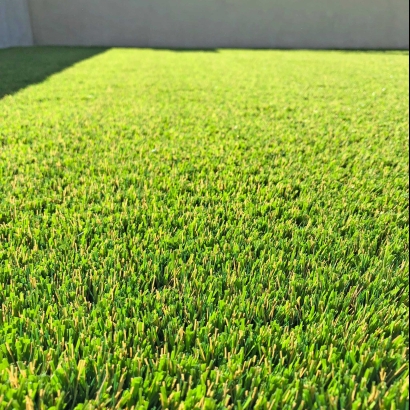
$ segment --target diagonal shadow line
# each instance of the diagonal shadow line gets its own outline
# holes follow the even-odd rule
[[[40,83],[48,77],[65,69],[81,61],[91,58],[110,49],[106,47],[18,47],[16,48],[0,49],[0,99],[7,95],[11,95],[30,85]]]

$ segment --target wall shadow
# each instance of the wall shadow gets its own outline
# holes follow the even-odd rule
[[[0,49],[0,99],[7,95],[11,95],[22,89],[30,85],[40,83],[51,75],[59,72],[81,61],[88,59],[104,52],[110,48],[96,47],[18,47],[14,48]]]
[[[331,51],[343,53],[356,53],[354,54],[361,53],[379,54],[396,55],[409,55],[409,51],[408,50],[400,49],[348,49],[344,48],[342,49],[332,49],[314,50],[311,51]]]
[[[196,52],[201,53],[218,53],[218,49],[212,48],[197,48],[193,49],[191,48],[152,48],[152,50],[157,51],[170,51],[180,53],[192,53]]]

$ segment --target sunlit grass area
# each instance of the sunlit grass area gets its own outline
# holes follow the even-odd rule
[[[122,49],[36,48],[0,50],[0,408],[77,409],[108,408],[163,409],[405,409],[408,404],[408,94],[408,54],[387,52],[269,51],[214,50],[195,52]]]

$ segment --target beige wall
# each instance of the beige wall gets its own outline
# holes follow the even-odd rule
[[[260,48],[354,48],[377,49],[409,49],[409,0],[29,0],[35,44],[44,45],[90,45],[180,48],[217,48],[221,47]]]
[[[0,48],[3,48],[15,46],[25,46],[32,45],[33,41],[27,0],[0,0]]]

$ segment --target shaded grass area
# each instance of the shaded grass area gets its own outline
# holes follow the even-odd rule
[[[156,408],[328,409],[403,408],[408,407],[408,61],[405,55],[376,53],[253,51],[185,52],[112,49],[49,77],[43,82],[0,100],[0,408]],[[7,50],[14,65],[24,66],[27,50]],[[8,89],[21,89],[24,79],[10,75]],[[48,62],[59,50],[38,50]],[[0,76],[9,70],[1,61]]]
[[[29,47],[25,48],[10,48],[0,50],[0,99],[7,95],[11,95],[23,88],[42,82],[50,76],[86,59],[93,57],[107,50],[107,48],[65,47]]]

